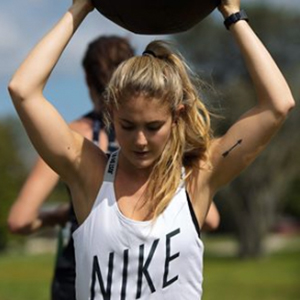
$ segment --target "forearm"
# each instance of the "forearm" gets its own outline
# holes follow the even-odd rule
[[[268,106],[276,112],[286,114],[294,105],[293,97],[287,83],[278,67],[268,51],[253,31],[246,21],[242,20],[234,24],[229,28],[238,45],[245,62],[256,91],[259,104]]]
[[[30,233],[32,228],[38,228],[40,222],[38,217],[40,209],[45,201],[46,201],[49,195],[56,185],[59,179],[58,175],[52,170],[46,164],[43,160],[39,158],[34,167],[30,173],[9,213],[8,222],[9,229],[14,233]]]
[[[42,228],[60,226],[64,226],[67,222],[69,217],[69,213],[70,205],[66,204],[50,210],[42,210],[36,215],[30,219],[27,223],[19,224],[20,225],[9,223],[9,228],[12,234],[28,235],[34,233],[42,229]]]

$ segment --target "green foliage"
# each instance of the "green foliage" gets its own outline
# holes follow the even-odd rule
[[[285,212],[295,217],[299,220],[300,220],[300,177],[297,177],[291,184],[291,186],[286,196],[286,199]]]
[[[7,239],[7,230],[6,221],[8,212],[10,207],[17,195],[19,189],[24,179],[25,171],[24,164],[22,158],[19,154],[18,150],[17,137],[14,132],[14,128],[16,127],[16,122],[12,119],[5,119],[0,122],[0,140],[2,141],[0,144],[0,168],[1,172],[0,189],[0,197],[1,201],[0,212],[0,251],[4,249],[6,245]]]

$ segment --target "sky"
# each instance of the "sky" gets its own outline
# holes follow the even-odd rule
[[[71,0],[0,0],[0,119],[10,115],[15,116],[16,114],[7,91],[7,86],[10,79],[14,72],[31,49],[46,32],[50,30],[71,4]],[[100,35],[105,34],[117,34],[121,36],[128,37],[136,50],[137,54],[141,53],[148,42],[157,38],[168,38],[163,36],[139,35],[130,32],[116,25],[101,15],[98,11],[94,10],[87,18],[80,27],[66,49],[50,78],[45,90],[45,95],[54,105],[60,112],[68,123],[91,109],[88,91],[85,84],[84,75],[81,65],[81,60],[88,42]],[[299,0],[242,0],[242,3],[253,3],[262,1],[271,5],[281,6],[283,9],[287,8],[300,9],[300,5]],[[216,10],[213,14],[217,14]]]

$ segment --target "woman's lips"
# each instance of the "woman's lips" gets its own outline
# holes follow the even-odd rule
[[[147,151],[134,151],[134,154],[137,156],[142,157],[146,156],[149,152]]]

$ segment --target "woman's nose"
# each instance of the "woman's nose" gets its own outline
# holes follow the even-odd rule
[[[139,131],[137,134],[136,139],[136,145],[141,148],[145,147],[147,144],[147,140],[146,136],[143,131]]]

